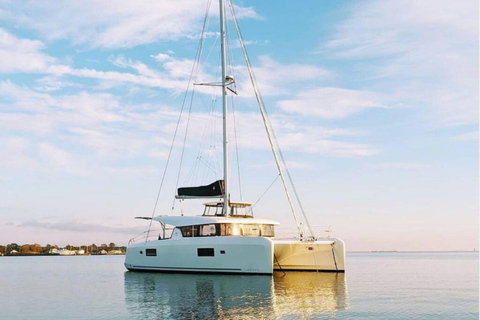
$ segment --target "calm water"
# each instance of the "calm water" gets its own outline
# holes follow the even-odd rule
[[[127,272],[123,266],[124,256],[32,257],[0,257],[0,319],[257,319],[479,319],[478,253],[347,253],[347,274],[323,273],[276,273],[272,276],[245,276],[141,273]]]

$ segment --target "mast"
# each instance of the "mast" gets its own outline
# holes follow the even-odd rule
[[[226,76],[226,49],[225,44],[226,40],[225,31],[224,0],[219,0],[220,20],[220,27],[221,49],[221,60],[222,70],[221,74],[222,80],[222,90],[223,112],[223,151],[224,173],[224,197],[223,214],[224,216],[228,215],[229,195],[230,194],[228,172],[228,140],[227,121],[227,117]]]

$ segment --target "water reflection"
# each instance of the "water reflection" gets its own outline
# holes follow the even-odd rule
[[[334,316],[336,311],[348,308],[348,296],[344,274],[326,273],[300,273],[290,272],[285,276],[280,273],[275,273],[273,277],[269,276],[180,274],[124,272],[126,306],[132,319],[278,319],[324,317]]]
[[[343,273],[326,273],[304,272],[288,272],[285,276],[278,272],[274,274],[274,287],[275,307],[276,318],[299,319],[307,319],[324,316],[327,318],[334,317],[337,310],[341,310],[348,309],[349,305],[345,274]]]

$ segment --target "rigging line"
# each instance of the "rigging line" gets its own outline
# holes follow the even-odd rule
[[[169,151],[166,163],[162,177],[160,185],[158,190],[156,199],[152,214],[152,218],[154,217],[158,203],[158,202],[163,185],[166,175],[167,170],[169,165],[171,156],[178,131],[186,100],[188,93],[188,89],[191,83],[193,71],[195,66],[193,63],[192,69],[192,73],[189,78],[189,80],[187,84],[187,88],[185,92],[180,113],[178,117],[173,138]],[[150,219],[150,221],[145,242],[147,242],[151,228],[153,219]]]
[[[238,24],[236,18],[231,0],[228,0],[228,2],[231,12],[232,19],[234,23],[242,50],[249,74],[255,94],[260,111],[262,117],[269,142],[282,182],[295,222],[297,228],[299,233],[301,232],[299,223],[288,189],[286,182],[283,175],[281,166],[275,149],[275,145],[270,134],[270,130],[266,113],[265,113],[263,101],[258,90],[252,68],[251,67],[249,59]]]
[[[277,139],[269,118],[268,113],[264,106],[263,100],[254,83],[254,88],[261,111],[263,116],[262,108],[265,113],[269,126],[275,142],[275,144],[286,172],[289,181],[291,185],[294,192],[295,197],[298,203],[302,213],[304,219],[306,223],[312,238],[315,238],[313,231],[307,217],[301,201],[299,196],[287,165]],[[233,5],[231,4],[231,0],[228,0],[232,14],[232,19],[234,22],[239,38],[240,43],[244,54],[248,69],[251,74],[250,74],[252,82],[255,82],[254,78],[253,71],[251,71],[250,65],[248,57],[238,25],[235,17]],[[296,215],[293,208],[293,212],[296,223],[297,221]],[[285,184],[288,199],[289,197],[288,192]],[[267,127],[267,134],[269,134],[269,131]],[[274,156],[276,159],[275,150],[274,152]],[[283,174],[282,176],[282,182],[283,180]],[[279,169],[281,173],[281,169],[279,168]]]
[[[286,173],[290,183],[294,192],[295,197],[302,213],[302,215],[306,223],[312,239],[315,239],[315,237],[312,229],[303,207],[302,202],[301,202],[296,188],[285,160],[274,131],[269,119],[268,114],[265,109],[265,111],[267,115],[267,119],[271,128],[275,143]]]
[[[219,38],[220,38],[220,34],[218,32],[217,34],[214,41],[213,45],[212,45],[210,50],[208,54],[206,55],[205,60],[205,62],[206,60],[207,62],[210,57],[213,51],[214,50]],[[202,85],[202,84],[196,84],[198,85]],[[203,84],[203,86],[204,85],[206,84]]]
[[[201,156],[203,152],[207,149],[207,156],[208,161],[203,157],[203,162],[205,166],[203,171],[202,180],[200,181],[205,182],[207,179],[207,175],[211,170],[214,174],[214,177],[217,181],[221,175],[221,171],[216,168],[220,168],[217,157],[217,153],[215,140],[216,134],[216,122],[217,114],[216,116],[215,111],[217,100],[217,96],[216,92],[218,89],[214,86],[212,86],[213,90],[212,90],[210,107],[203,137],[202,138],[202,143],[199,149],[199,155]],[[216,40],[212,47],[213,50],[218,40],[218,35]],[[215,78],[218,78],[219,71],[217,68]],[[209,171],[206,169],[211,169]]]
[[[177,121],[174,134],[168,155],[167,160],[162,177],[160,185],[158,190],[156,199],[154,207],[152,213],[152,218],[154,217],[158,203],[161,191],[163,187],[163,184],[165,180],[166,174],[170,161],[171,156],[176,139],[177,134],[184,108],[185,104],[188,94],[188,89],[192,82],[193,74],[195,67],[195,62],[192,66],[191,74],[189,78],[182,103],[181,109]],[[207,5],[204,23],[204,29],[205,31],[206,20],[211,2],[210,0]],[[145,241],[147,241],[150,233],[153,219],[150,219],[150,221]],[[201,49],[200,48],[197,49],[197,55]]]
[[[212,117],[212,129],[210,139],[210,145],[215,149],[215,153],[212,161],[214,164],[215,168],[219,167],[218,172],[220,172],[220,180],[223,174],[222,170],[223,166],[222,153],[217,151],[217,144],[215,140],[216,137],[223,136],[219,131],[221,131],[219,124],[219,121],[213,121]],[[214,103],[212,106],[212,114],[214,114],[217,107],[218,98],[221,97],[221,94],[217,94],[218,88],[213,86],[214,90],[212,96]],[[215,79],[221,78],[221,67],[217,67],[216,72]],[[217,66],[221,66],[221,55],[219,52],[217,59]],[[221,117],[221,113],[217,113]]]
[[[215,175],[216,177],[218,173],[219,173],[214,166],[212,166],[209,162],[204,159],[205,158],[200,157],[198,160],[204,164],[206,168],[213,172]]]
[[[198,148],[197,155],[194,167],[188,175],[186,180],[185,178],[185,182],[189,181],[188,179],[192,177],[193,175],[193,181],[199,181],[197,180],[198,172],[196,171],[198,164],[198,160],[202,158],[203,157],[203,153],[206,148],[205,146],[207,143],[207,138],[211,135],[210,131],[211,131],[212,124],[210,124],[214,121],[214,117],[213,110],[215,101],[211,101],[209,112],[206,118],[207,118],[207,122],[204,128],[201,141]],[[200,97],[203,103],[203,98],[201,94]],[[202,182],[204,181],[205,177],[205,173],[204,171],[204,176]]]
[[[207,5],[205,13],[204,21],[202,29],[201,38],[200,40],[204,42],[205,42],[206,38],[206,34],[205,32],[209,27],[210,22],[210,18],[209,13],[212,0],[207,1]],[[199,57],[199,72],[203,72],[201,65],[201,57]],[[205,61],[207,60],[210,55],[211,51],[210,52],[205,59]],[[214,42],[215,44],[218,39],[218,34]]]
[[[232,108],[233,122],[234,132],[236,156],[238,180],[239,186],[240,201],[243,201],[242,188],[241,178],[240,161],[238,145],[237,129],[237,125],[236,112],[235,105],[233,97],[232,98],[232,104],[231,102]]]
[[[241,180],[240,159],[238,144],[237,126],[236,109],[235,100],[232,94],[231,103],[232,107],[233,125],[234,132],[235,148],[237,167],[238,182],[239,188],[240,201],[243,201],[242,186]],[[236,79],[235,75],[234,60],[230,44],[226,47],[228,48],[229,63],[230,70],[234,80]],[[230,34],[228,28],[228,23],[227,26],[227,33],[228,37],[227,39],[229,44],[231,43]],[[234,86],[237,86],[234,81]]]
[[[200,65],[201,58],[205,41],[205,32],[207,24],[208,18],[209,9],[211,2],[209,0],[205,14],[203,27],[200,41],[194,66],[192,69],[191,77],[195,73],[194,80],[194,84],[198,76]],[[190,121],[189,123],[193,104],[193,100],[195,95],[195,88],[193,85],[190,99],[190,103],[188,113],[187,120],[183,142],[182,149],[177,177],[176,185],[175,190],[179,189],[178,188],[181,171],[184,158],[185,148],[188,132]],[[175,197],[173,197],[172,206],[173,211],[175,204]]]
[[[252,211],[254,206],[258,203],[269,190],[274,184],[278,179],[280,176],[280,174],[278,174],[274,180],[265,191],[255,202],[251,207],[250,212]]]
[[[210,108],[208,116],[209,117],[202,136],[202,141],[198,149],[197,159],[202,156],[202,151],[204,150],[207,143],[207,137],[212,135],[212,127],[213,127],[211,123],[214,122],[214,112],[216,100],[215,93],[216,89],[214,87],[212,95],[212,100],[210,104]],[[217,34],[209,52],[204,59],[206,63],[209,58],[219,39],[219,34]],[[205,181],[207,172],[205,169],[201,181]],[[203,72],[202,71],[202,67],[201,65],[199,73]],[[206,84],[198,84],[198,83],[194,85],[208,85]],[[200,97],[203,102],[203,98],[200,94]],[[213,160],[213,165],[215,168],[215,164]],[[209,142],[210,146],[213,143]],[[195,178],[199,175],[195,175]],[[214,177],[217,178],[217,176]],[[217,73],[218,75],[218,70]]]

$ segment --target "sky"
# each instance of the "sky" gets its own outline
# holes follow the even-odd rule
[[[311,226],[332,225],[333,235],[344,240],[348,251],[393,250],[472,250],[479,247],[478,229],[479,215],[478,109],[479,101],[479,1],[469,0],[457,2],[442,0],[276,1],[273,7],[270,1],[234,1],[236,15],[269,117]],[[142,0],[138,1],[68,1],[0,0],[0,244],[17,243],[72,245],[111,243],[123,245],[148,227],[148,223],[133,217],[157,214],[202,214],[201,202],[172,203],[177,185],[209,183],[221,177],[221,148],[216,137],[221,133],[221,105],[217,88],[196,86],[195,102],[187,101],[155,213],[154,207],[200,39],[207,1]],[[253,201],[255,217],[277,220],[285,227],[294,225],[269,148],[232,24],[228,24],[231,46],[230,71],[235,74],[238,94],[231,117],[236,126],[229,129],[233,200]],[[204,60],[195,79],[196,83],[218,82],[218,4],[210,4],[209,27],[205,36]],[[186,131],[184,158],[180,156]]]

